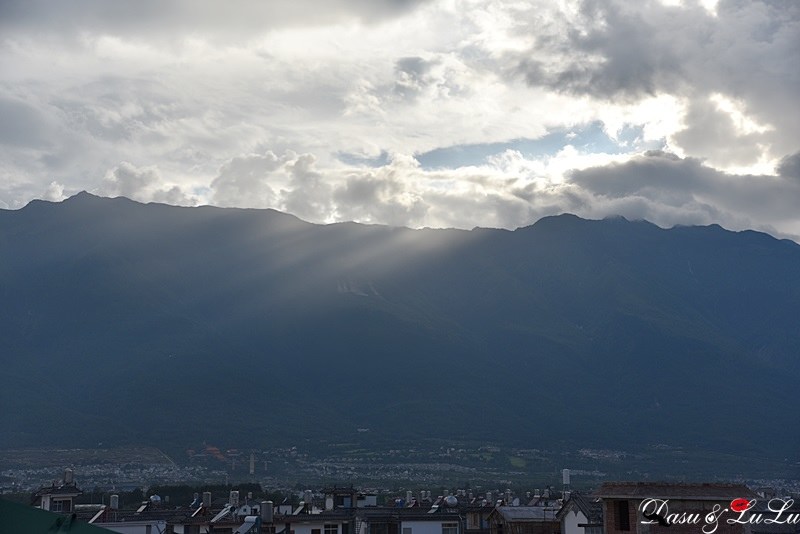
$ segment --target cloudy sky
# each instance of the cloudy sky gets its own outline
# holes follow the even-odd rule
[[[17,209],[36,197],[57,201],[84,189],[101,195],[177,204],[275,208],[314,222],[350,220],[420,227],[519,227],[546,215],[569,212],[593,219],[615,214],[665,225],[718,223],[732,229],[754,228],[797,239],[800,231],[800,3],[793,0],[520,0],[140,0],[136,2],[1,0],[0,11],[0,207]]]

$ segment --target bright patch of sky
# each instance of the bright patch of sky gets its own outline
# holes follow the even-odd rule
[[[625,125],[613,138],[608,135],[601,122],[594,122],[584,127],[567,130],[563,129],[550,132],[536,139],[517,139],[507,142],[466,145],[438,148],[416,156],[423,169],[440,169],[482,165],[488,163],[491,158],[510,150],[517,152],[524,158],[534,160],[552,156],[569,146],[574,148],[577,153],[592,154],[610,154],[639,153],[649,150],[663,149],[666,145],[664,140],[643,141],[643,126]]]

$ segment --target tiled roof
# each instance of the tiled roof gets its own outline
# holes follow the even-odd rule
[[[274,523],[280,523],[316,522],[350,520],[353,516],[352,511],[355,509],[340,509],[336,510],[325,511],[318,514],[277,515],[274,516]]]
[[[674,483],[656,482],[652,483],[636,482],[609,482],[604,484],[597,490],[596,495],[601,498],[644,498],[648,497],[664,499],[687,500],[729,500],[737,498],[756,498],[757,494],[742,484],[706,483]]]
[[[543,521],[554,521],[557,512],[556,508],[535,506],[505,506],[496,508],[495,512],[500,514],[506,522]]]
[[[146,521],[163,520],[172,523],[180,523],[189,517],[192,512],[187,509],[150,509],[140,512],[130,509],[111,509],[107,507],[104,514],[95,522],[102,523],[137,521]],[[99,510],[76,510],[78,517],[87,521],[96,515]]]
[[[75,484],[63,484],[59,486],[48,486],[40,488],[34,495],[34,497],[40,497],[46,495],[79,495],[83,493]]]
[[[564,504],[558,515],[560,519],[565,512],[571,509],[576,509],[583,513],[586,517],[589,524],[602,524],[602,504],[598,497],[586,495],[578,492],[574,492],[570,494],[569,498]]]
[[[384,518],[388,519],[415,520],[424,520],[439,521],[450,518],[458,518],[459,508],[440,507],[431,513],[432,508],[428,506],[423,507],[405,508],[386,507],[370,508],[364,508],[358,509],[358,514],[362,519],[375,521]]]

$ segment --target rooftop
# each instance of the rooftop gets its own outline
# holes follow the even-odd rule
[[[576,492],[572,492],[559,513],[559,517],[567,511],[573,508],[579,510],[587,519],[590,524],[602,524],[602,504],[598,497]]]
[[[608,482],[601,485],[595,495],[601,498],[653,498],[683,500],[731,500],[737,498],[758,498],[756,494],[746,486],[742,484],[710,483],[677,483],[655,482],[651,483],[639,482]]]
[[[494,513],[500,514],[506,522],[531,522],[554,521],[556,518],[557,509],[553,507],[531,506],[519,506],[515,507],[507,506],[503,506],[495,509]]]

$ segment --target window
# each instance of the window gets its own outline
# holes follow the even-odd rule
[[[324,527],[324,534],[338,534],[338,525],[336,524],[325,524]]]
[[[321,529],[317,528],[312,528],[311,530],[311,534],[321,534]]]
[[[71,512],[71,500],[67,499],[62,499],[60,500],[52,500],[50,504],[50,511],[55,512]]]
[[[402,534],[412,534],[412,528],[410,527],[403,527],[402,532]]]
[[[616,501],[615,526],[616,530],[623,531],[630,531],[629,512],[629,504],[627,500]]]
[[[452,522],[454,523],[442,523],[442,534],[458,534],[458,523]]]

